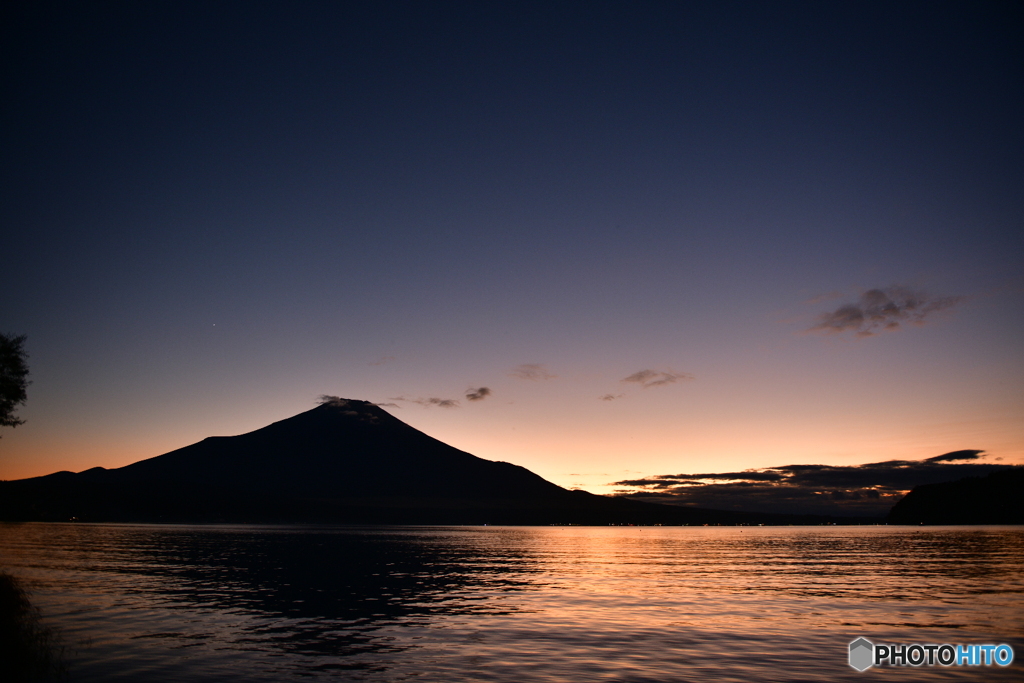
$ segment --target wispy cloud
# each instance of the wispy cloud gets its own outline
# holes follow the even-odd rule
[[[434,405],[445,408],[453,408],[459,406],[459,401],[454,399],[444,399],[432,397],[421,401],[425,405]]]
[[[514,368],[509,374],[509,376],[520,379],[529,380],[542,380],[555,379],[557,375],[550,373],[543,364],[523,364]]]
[[[492,394],[492,391],[487,387],[481,387],[476,389],[471,388],[466,391],[465,396],[468,401],[479,401],[484,399]]]
[[[940,311],[951,308],[961,302],[965,297],[959,296],[934,298],[904,287],[894,286],[884,289],[872,289],[863,293],[856,302],[845,304],[832,311],[821,314],[817,322],[807,331],[834,334],[850,332],[859,337],[873,336],[881,332],[898,330],[903,324],[923,325],[928,317]]]
[[[324,394],[318,397],[317,402],[321,405],[330,407],[338,410],[342,416],[343,415],[356,418],[360,421],[375,425],[380,424],[380,420],[379,415],[366,409],[369,406],[376,406],[377,404],[359,400],[349,400],[333,395]]]
[[[983,476],[1008,466],[985,462],[971,462],[986,458],[980,450],[961,450],[918,461],[895,460],[853,466],[789,465],[736,472],[694,473],[659,475],[616,482],[621,495],[649,501],[733,510],[814,514],[837,514],[883,516],[910,489],[917,485],[954,480],[969,476]]]
[[[606,401],[610,401],[622,398],[624,398],[624,394],[614,394],[608,393],[598,398],[601,400]]]
[[[424,398],[392,397],[388,400],[415,403],[427,407],[436,406],[444,408],[456,408],[460,406],[460,401],[456,399],[444,399],[436,397]]]
[[[621,382],[640,384],[644,389],[659,386],[682,381],[694,380],[694,376],[688,373],[680,373],[672,371],[662,371],[646,369],[637,372],[621,380]]]
[[[383,365],[391,361],[393,361],[397,358],[393,356],[384,356],[377,360],[369,363],[370,366],[378,366]]]

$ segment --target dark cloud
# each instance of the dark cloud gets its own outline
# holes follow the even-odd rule
[[[599,397],[599,400],[608,401],[619,399],[625,396],[622,394],[611,394],[609,393]]]
[[[378,366],[383,365],[387,363],[396,359],[394,356],[384,356],[376,361],[370,362],[369,365],[372,366]]]
[[[543,364],[523,364],[514,368],[508,375],[519,379],[532,380],[546,380],[555,378],[558,376],[549,372]]]
[[[487,387],[481,387],[477,389],[470,388],[465,394],[465,397],[470,401],[479,401],[484,399],[488,396],[492,394],[491,390]]]
[[[960,450],[932,457],[925,460],[925,462],[948,462],[970,460],[975,460],[981,457],[983,451],[975,450]],[[1001,458],[996,459],[1001,461]]]
[[[782,479],[785,475],[779,472],[771,470],[750,470],[742,472],[699,474],[660,475],[659,479],[676,480],[721,480],[734,481],[738,480],[759,481],[776,481]]]
[[[884,289],[872,289],[863,293],[856,303],[845,304],[835,310],[820,315],[817,323],[808,330],[830,334],[849,332],[861,337],[873,336],[879,332],[897,330],[905,323],[920,325],[932,314],[952,307],[961,302],[964,296],[932,298],[923,293],[897,286]]]
[[[793,513],[883,516],[907,491],[917,485],[955,480],[970,476],[983,476],[1008,466],[990,463],[962,462],[984,458],[980,450],[963,450],[915,461],[896,460],[852,466],[838,466],[798,464],[736,472],[660,475],[616,482],[622,495],[643,500],[721,509]]]
[[[692,380],[694,377],[687,373],[679,373],[672,371],[661,371],[645,369],[637,372],[621,380],[622,382],[635,383],[640,384],[644,389],[648,388],[673,383],[680,381]]]

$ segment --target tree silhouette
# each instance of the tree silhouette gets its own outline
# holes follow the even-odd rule
[[[16,417],[14,413],[17,406],[26,402],[26,388],[29,383],[27,379],[28,373],[28,367],[26,361],[27,355],[22,347],[26,337],[0,334],[0,426],[16,427],[25,421]]]

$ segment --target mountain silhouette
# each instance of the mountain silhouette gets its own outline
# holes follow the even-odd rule
[[[422,433],[368,401],[334,398],[311,410],[240,436],[212,437],[177,450],[116,469],[93,468],[80,473],[61,472],[41,477],[0,483],[0,519],[165,522],[227,522],[250,523],[303,522],[437,524],[589,524],[820,523],[844,518],[743,513],[647,503],[563,489],[520,466],[478,458]]]
[[[990,473],[984,477],[968,477],[956,481],[923,485],[914,488],[892,508],[886,521],[895,524],[951,524],[1024,524],[1024,467],[1014,467]]]

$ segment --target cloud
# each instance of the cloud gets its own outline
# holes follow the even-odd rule
[[[481,387],[477,389],[469,388],[465,394],[465,397],[470,401],[479,401],[484,399],[493,393],[488,387]]]
[[[881,517],[909,490],[917,485],[955,480],[970,476],[983,476],[1008,466],[985,462],[972,462],[986,457],[980,450],[961,450],[917,461],[895,460],[851,466],[839,466],[798,464],[756,469],[738,472],[666,474],[614,482],[621,487],[619,494],[642,500],[720,509],[805,514],[863,515]]]
[[[672,371],[660,371],[645,369],[637,372],[621,380],[621,382],[635,383],[640,384],[644,389],[673,383],[679,381],[686,381],[694,379],[693,375],[686,373],[679,373]]]
[[[456,408],[460,406],[460,401],[456,399],[444,399],[436,397],[421,398],[391,397],[389,400],[415,403],[427,407],[436,406],[444,408]]]
[[[514,368],[508,375],[519,379],[532,380],[546,380],[555,378],[558,376],[549,372],[543,364],[523,364]]]
[[[817,323],[807,331],[834,334],[851,332],[860,337],[874,336],[880,332],[897,330],[905,323],[923,325],[928,317],[937,312],[951,308],[964,300],[962,296],[932,298],[922,292],[918,292],[902,287],[895,286],[884,289],[872,289],[863,293],[855,303],[844,304],[833,311],[821,314]]]
[[[370,366],[378,366],[383,365],[387,363],[396,359],[396,357],[392,356],[384,356],[377,360],[369,363]]]
[[[324,394],[319,396],[317,401],[320,405],[329,406],[338,410],[340,414],[348,417],[355,418],[360,421],[374,425],[380,425],[379,415],[374,412],[365,409],[369,406],[376,406],[376,404],[360,400],[349,400],[337,396]]]
[[[969,460],[975,460],[982,457],[983,451],[977,450],[960,450],[932,457],[925,460],[925,462],[949,462]],[[1001,460],[1001,458],[996,459]]]
[[[433,397],[420,401],[424,405],[434,405],[445,408],[453,408],[459,406],[459,401],[452,399],[444,399]]]
[[[624,397],[624,394],[611,394],[609,393],[599,397],[599,400],[608,401],[619,399]]]
[[[386,402],[382,403],[376,403],[372,404],[375,405],[379,407],[392,407],[396,408],[400,407],[397,403],[389,402]]]

